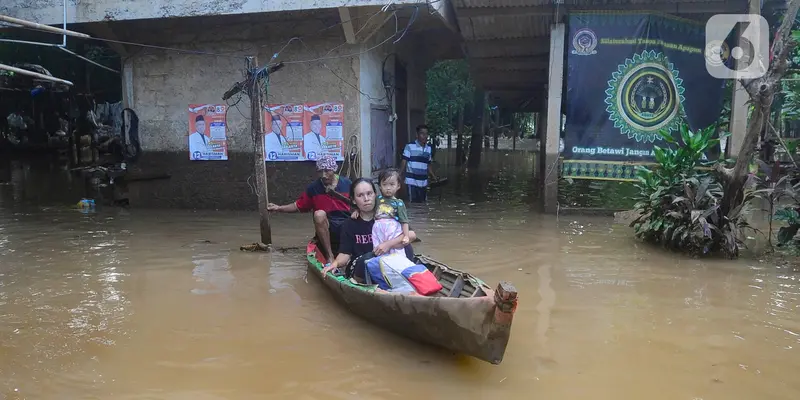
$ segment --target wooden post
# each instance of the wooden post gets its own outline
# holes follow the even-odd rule
[[[522,129],[521,127],[517,127],[517,121],[515,118],[514,114],[512,112],[511,117],[511,123],[512,145],[512,151],[516,150],[517,133],[517,129]]]
[[[474,105],[474,112],[472,128],[472,134],[470,144],[468,163],[468,167],[473,168],[477,168],[480,163],[481,154],[482,150],[481,145],[483,140],[486,117],[485,109],[486,99],[486,93],[480,90],[475,90]]]
[[[25,20],[19,19],[4,15],[0,15],[0,21],[14,25],[18,25],[26,27],[51,33],[60,34],[76,37],[83,38],[91,38],[91,36],[83,33],[53,27]]]
[[[464,145],[463,141],[464,123],[464,117],[466,104],[459,109],[457,126],[456,147],[456,157],[455,166],[461,166],[464,162]]]
[[[257,57],[253,57],[249,63],[249,71],[248,92],[251,102],[251,132],[254,142],[254,172],[256,179],[256,189],[258,200],[258,206],[260,217],[260,229],[261,243],[268,246],[272,244],[271,229],[267,207],[268,203],[268,191],[265,164],[266,161],[263,122],[262,93],[258,84],[258,76],[255,75],[258,69]]]
[[[447,141],[447,148],[450,149],[452,148],[452,132],[448,132]],[[448,121],[452,121],[452,110],[450,106],[448,106],[447,113]]]
[[[490,134],[492,130],[491,125],[492,120],[491,117],[491,110],[485,110],[483,113],[483,128],[482,132],[484,145],[485,149],[489,149],[491,145],[490,138],[489,134]],[[485,101],[488,105],[488,91]]]
[[[493,117],[494,123],[493,142],[493,146],[496,151],[498,148],[499,143],[500,125],[500,108],[498,107],[495,111]]]

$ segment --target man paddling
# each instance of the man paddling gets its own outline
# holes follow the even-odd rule
[[[320,173],[320,178],[311,183],[295,202],[285,205],[268,204],[267,209],[272,212],[290,213],[301,212],[313,212],[313,220],[316,236],[326,257],[328,263],[332,262],[335,256],[334,249],[338,249],[341,227],[345,220],[350,219],[351,207],[350,202],[344,200],[349,198],[351,182],[347,177],[342,177],[336,174],[337,165],[335,159],[329,155],[323,155],[317,159],[316,164],[317,169]]]

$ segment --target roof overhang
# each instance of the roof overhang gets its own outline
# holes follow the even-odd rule
[[[747,0],[519,0],[451,0],[463,42],[462,47],[469,64],[477,87],[490,92],[490,98],[495,104],[529,111],[533,106],[544,107],[544,89],[549,76],[550,31],[553,24],[565,21],[567,15],[574,12],[599,11],[632,11],[664,13],[705,22],[710,16],[720,13],[741,13],[747,11]]]

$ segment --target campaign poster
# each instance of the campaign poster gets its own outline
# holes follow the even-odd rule
[[[306,103],[304,109],[303,158],[306,160],[315,160],[322,155],[326,154],[332,156],[338,161],[344,161],[344,135],[343,130],[344,108],[342,103]]]
[[[189,133],[188,140],[190,160],[228,160],[226,122],[226,105],[212,104],[190,104],[188,109],[189,117]]]
[[[304,107],[300,104],[272,104],[265,107],[265,115],[264,119],[267,132],[265,135],[265,161],[303,161],[303,125]]]

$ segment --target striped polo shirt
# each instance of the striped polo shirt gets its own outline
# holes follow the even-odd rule
[[[427,187],[428,183],[428,166],[432,160],[432,153],[431,146],[427,144],[423,147],[416,141],[405,145],[402,158],[407,162],[405,174],[405,184],[420,187]]]

